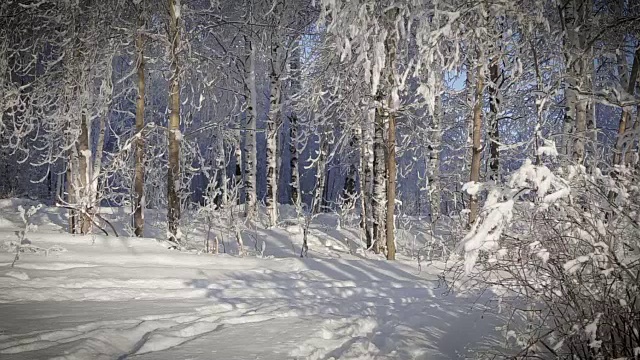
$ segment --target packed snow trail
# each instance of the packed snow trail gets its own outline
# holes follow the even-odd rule
[[[472,355],[469,350],[486,341],[494,325],[466,300],[443,296],[434,276],[423,274],[406,264],[359,258],[344,252],[337,258],[265,258],[187,253],[167,249],[167,245],[151,239],[80,236],[49,232],[28,233],[28,246],[49,251],[24,252],[11,268],[16,253],[7,247],[0,255],[0,359],[289,359],[364,359],[464,358]],[[7,226],[0,226],[0,244],[8,244],[18,236]],[[265,233],[265,241],[276,242]]]

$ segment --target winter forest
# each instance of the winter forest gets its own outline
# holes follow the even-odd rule
[[[0,4],[0,359],[285,359],[640,359],[640,0],[3,0]]]

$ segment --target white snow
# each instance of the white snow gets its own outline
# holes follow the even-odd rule
[[[576,272],[581,268],[582,264],[590,260],[590,256],[582,255],[584,256],[579,256],[578,258],[567,261],[563,266],[563,267],[566,273],[573,274]]]
[[[586,326],[584,330],[587,336],[591,341],[589,345],[590,347],[594,348],[598,348],[602,345],[601,344],[602,341],[596,340],[597,336],[597,334],[598,324],[602,315],[602,313],[598,313],[593,321]]]
[[[0,246],[0,359],[62,358],[67,359],[107,359],[131,357],[137,359],[282,359],[291,358],[322,359],[413,358],[446,359],[462,356],[477,344],[485,342],[494,333],[495,321],[469,299],[446,295],[435,279],[439,270],[423,267],[421,273],[413,260],[401,256],[398,262],[387,262],[381,258],[367,259],[349,247],[359,243],[348,228],[335,231],[335,218],[328,215],[319,218],[323,223],[310,229],[310,258],[299,258],[301,236],[297,227],[256,230],[265,256],[253,252],[253,236],[245,238],[249,255],[240,258],[234,241],[226,241],[227,254],[212,255],[194,251],[169,250],[166,243],[147,238],[110,237],[98,235],[74,236],[64,233],[65,212],[57,208],[44,208],[30,219],[40,230],[26,235],[34,247],[61,251],[22,253],[14,268],[15,246]],[[1,227],[0,244],[11,245],[17,240],[16,227]],[[0,219],[5,218],[7,226],[20,223],[17,211],[0,205]],[[127,217],[127,210],[101,208],[102,214],[114,221],[120,213]],[[163,229],[148,221],[146,229],[155,235],[162,235]],[[153,210],[146,220],[152,222]]]
[[[21,280],[29,280],[29,276],[25,273],[21,271],[9,271],[4,274],[4,276],[11,277]]]
[[[462,188],[462,191],[466,191],[470,196],[475,196],[479,193],[482,188],[482,183],[477,183],[473,181],[472,181],[465,183]]]
[[[536,251],[536,255],[545,265],[548,261],[550,256],[550,254],[548,250],[543,248],[544,249],[540,249],[537,253]]]
[[[544,155],[552,157],[557,157],[558,153],[555,142],[551,140],[543,139],[544,145],[539,147],[537,151],[537,155],[541,156]]]
[[[92,155],[92,151],[88,149],[85,149],[80,152],[85,159],[90,159]]]
[[[498,249],[499,245],[498,241],[505,227],[511,220],[514,203],[513,198],[504,202],[487,201],[484,207],[483,211],[487,213],[486,217],[475,222],[471,230],[465,237],[462,242],[464,250],[465,262],[465,272],[470,274],[473,269],[477,260],[480,251],[493,251]],[[489,198],[497,199],[496,192],[492,191],[489,196]]]
[[[183,138],[183,136],[180,130],[178,129],[173,129],[175,130],[171,130],[174,134],[176,141],[181,142]]]

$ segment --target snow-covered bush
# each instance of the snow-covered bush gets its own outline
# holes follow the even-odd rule
[[[507,321],[503,329],[506,336],[505,347],[496,352],[522,358],[544,358],[549,357],[591,359],[637,358],[640,353],[640,294],[638,289],[640,272],[639,189],[640,179],[637,172],[627,168],[616,169],[615,175],[605,175],[596,169],[589,171],[580,166],[566,167],[553,171],[545,166],[526,163],[513,174],[505,188],[490,188],[480,217],[459,246],[465,259],[457,262],[457,283],[462,289],[481,284],[480,289],[490,289],[497,296],[496,307]]]

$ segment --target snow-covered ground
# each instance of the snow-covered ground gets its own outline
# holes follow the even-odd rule
[[[194,251],[168,250],[167,245],[153,239],[104,236],[72,236],[64,232],[65,212],[55,208],[42,208],[29,220],[39,228],[27,233],[23,251],[12,268],[22,223],[16,206],[30,206],[25,200],[0,200],[0,359],[32,359],[49,358],[72,359],[349,359],[443,359],[472,357],[478,348],[494,341],[496,323],[482,311],[476,300],[447,295],[437,280],[438,269],[424,264],[419,270],[416,262],[406,258],[396,262],[367,258],[357,251],[357,230],[346,228],[336,230],[329,216],[312,229],[310,258],[299,258],[293,249],[300,249],[300,234],[291,227],[255,230],[254,236],[267,245],[263,256],[212,255]],[[147,228],[155,226],[149,218]]]

